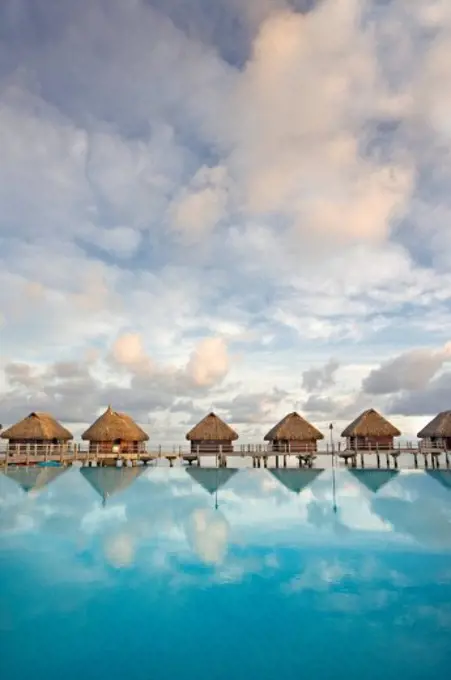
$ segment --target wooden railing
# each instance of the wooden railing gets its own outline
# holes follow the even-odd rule
[[[184,445],[162,445],[150,443],[136,451],[117,448],[106,449],[103,445],[91,447],[87,444],[70,443],[66,444],[20,444],[8,445],[8,442],[0,440],[0,453],[12,455],[29,455],[45,457],[52,457],[63,456],[67,457],[113,455],[117,456],[128,455],[145,456],[149,455],[154,457],[171,455],[180,456],[216,455],[220,453],[227,455],[292,455],[314,453],[320,455],[350,451],[364,451],[368,453],[404,452],[441,451],[446,452],[444,445],[419,442],[407,442],[390,447],[373,445],[360,445],[355,448],[347,448],[343,443],[339,442],[332,447],[328,444],[318,446],[317,452],[311,444],[302,445],[297,443],[293,447],[289,444],[285,445],[259,444],[235,444],[230,451],[228,446],[203,445],[192,447],[188,444]]]

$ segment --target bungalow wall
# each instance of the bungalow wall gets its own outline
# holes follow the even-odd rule
[[[271,442],[271,449],[273,452],[288,453],[286,452],[295,453],[312,453],[317,451],[317,440],[275,440]]]
[[[221,453],[228,454],[233,453],[233,443],[228,440],[191,440],[191,452],[193,455],[202,454],[217,454]]]
[[[134,442],[119,440],[112,441],[89,441],[89,452],[94,454],[99,453],[111,453],[115,452],[122,453],[129,453],[131,454],[143,452],[145,451],[145,442],[133,441]]]
[[[435,448],[440,449],[442,448],[448,451],[451,451],[451,437],[432,437],[428,438],[424,438],[421,445],[426,448]]]
[[[348,449],[366,450],[370,449],[388,450],[394,449],[394,437],[388,436],[376,436],[366,436],[348,437],[346,440]]]

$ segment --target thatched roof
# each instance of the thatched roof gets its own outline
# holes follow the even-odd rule
[[[190,441],[233,441],[238,439],[238,434],[227,424],[220,418],[215,413],[211,412],[206,416],[186,434],[186,439]]]
[[[65,472],[68,468],[60,467],[10,467],[5,473],[7,477],[15,481],[26,493],[39,490],[49,484]]]
[[[284,469],[271,469],[270,472],[278,481],[291,491],[298,494],[312,483],[323,471],[322,469],[310,469],[300,470],[292,469],[294,470]]]
[[[429,470],[428,469],[427,474],[428,474],[437,481],[443,486],[451,491],[451,471]]]
[[[399,472],[398,470],[376,470],[354,469],[350,469],[350,472],[365,486],[374,493],[377,493],[381,488],[392,480]]]
[[[225,485],[236,472],[234,469],[222,468],[210,468],[187,467],[186,470],[189,475],[210,494],[214,494],[218,489]]]
[[[290,441],[305,441],[320,440],[324,438],[324,435],[298,413],[294,412],[288,414],[281,420],[265,435],[264,440],[269,441],[283,440]]]
[[[81,468],[80,472],[98,494],[105,501],[110,497],[128,488],[146,469],[143,465],[138,467],[124,467],[120,468],[110,467],[91,467]]]
[[[147,441],[149,438],[148,434],[141,429],[133,420],[130,416],[112,410],[111,406],[108,406],[107,410],[82,434],[82,439],[97,442],[108,442],[116,440],[121,440],[129,442],[137,442]]]
[[[440,413],[421,430],[418,434],[418,438],[423,438],[438,437],[447,438],[451,437],[451,410],[447,411],[444,411]]]
[[[380,414],[375,409],[368,409],[358,416],[342,433],[341,437],[375,437],[380,436],[395,437],[400,436],[401,432]]]
[[[27,417],[3,431],[0,435],[1,438],[11,440],[19,439],[22,440],[50,440],[55,439],[59,441],[67,441],[73,439],[73,435],[49,414],[40,412],[32,412]]]

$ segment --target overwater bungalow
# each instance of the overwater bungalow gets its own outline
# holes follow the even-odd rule
[[[362,484],[373,493],[377,493],[380,489],[396,477],[399,472],[398,470],[374,470],[354,469],[350,469],[350,471],[359,481]]]
[[[5,474],[7,478],[11,479],[19,485],[25,493],[38,492],[67,471],[67,468],[63,467],[9,467]]]
[[[350,424],[346,427],[341,436],[346,438],[346,445],[347,449],[356,450],[394,450],[394,438],[400,436],[401,432],[380,414],[374,409],[368,409],[361,414]]]
[[[33,454],[45,456],[46,453],[51,453],[67,445],[68,442],[73,439],[72,433],[64,427],[48,413],[36,412],[32,412],[22,420],[3,431],[0,435],[1,438],[8,440],[8,451],[10,454],[19,453],[24,453],[31,448]]]
[[[226,454],[233,453],[233,441],[238,440],[238,434],[227,424],[220,418],[215,413],[211,412],[206,416],[186,434],[186,439],[191,442],[191,453],[195,455],[204,453],[210,454],[221,453]]]
[[[89,451],[93,453],[127,453],[131,454],[145,452],[145,442],[149,440],[148,434],[137,425],[130,416],[113,410],[109,405],[107,409],[80,437],[85,441],[89,441]]]
[[[270,472],[280,483],[290,491],[296,494],[298,494],[310,485],[323,471],[322,469],[303,469],[299,470],[295,469],[291,470],[285,469],[271,469]]]
[[[270,442],[272,451],[283,453],[312,453],[317,451],[317,441],[324,439],[324,435],[304,418],[296,412],[293,412],[288,414],[281,420],[265,435],[264,440]]]
[[[146,468],[143,466],[138,467],[124,467],[118,468],[106,467],[85,467],[80,470],[81,474],[102,499],[102,504],[105,505],[108,499],[124,490],[133,484]]]
[[[418,434],[418,438],[422,440],[422,444],[425,448],[438,449],[442,448],[448,451],[451,451],[451,409],[440,413],[421,430]]]

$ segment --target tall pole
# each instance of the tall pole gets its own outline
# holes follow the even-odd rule
[[[333,502],[333,511],[335,515],[337,513],[336,494],[336,490],[335,467],[335,453],[334,449],[333,430],[333,425],[332,422],[329,426],[330,436],[330,442],[332,458],[332,480]]]

